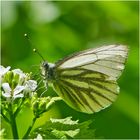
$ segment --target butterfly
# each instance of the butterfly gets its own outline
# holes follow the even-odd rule
[[[86,50],[73,54],[65,58],[60,60],[54,64],[43,61],[41,65],[41,73],[45,82],[47,85],[51,85],[56,92],[69,106],[78,111],[90,114],[95,112],[99,112],[101,110],[106,108],[112,104],[116,99],[119,93],[119,87],[117,83],[117,80],[120,76],[124,68],[128,53],[128,49],[127,46],[123,45],[107,45],[109,46],[104,46]]]

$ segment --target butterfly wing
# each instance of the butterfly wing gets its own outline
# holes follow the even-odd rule
[[[53,86],[55,90],[62,99],[69,105],[73,108],[79,111],[87,113],[92,113],[97,112],[107,107],[113,103],[116,99],[118,95],[119,91],[119,86],[118,86],[116,81],[119,77],[121,75],[122,71],[124,68],[124,64],[126,60],[128,51],[127,47],[123,45],[111,45],[107,46],[104,46],[97,48],[87,50],[71,55],[64,59],[59,61],[56,63],[55,72],[57,76],[57,80],[53,83]]]

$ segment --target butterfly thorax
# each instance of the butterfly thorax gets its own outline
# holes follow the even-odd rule
[[[55,76],[54,72],[55,64],[44,62],[41,64],[41,74],[42,76],[45,81],[46,82],[50,84],[53,83],[54,79],[55,81]]]

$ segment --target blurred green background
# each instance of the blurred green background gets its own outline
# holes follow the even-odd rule
[[[139,69],[138,64],[139,60],[139,34],[138,30],[139,24],[138,16],[139,12],[139,6],[138,1],[95,1],[87,2],[73,1],[51,1],[47,2],[43,1],[2,1],[1,13],[2,17],[1,36],[1,49],[2,65],[6,66],[10,66],[13,68],[19,68],[29,73],[33,68],[38,69],[40,67],[31,67],[31,66],[40,64],[41,58],[37,55],[33,53],[28,42],[24,37],[24,33],[27,33],[30,37],[33,43],[39,50],[44,57],[50,62],[55,62],[61,58],[63,58],[69,54],[82,50],[99,46],[111,44],[126,44],[129,48],[129,54],[125,69],[121,77],[118,82],[121,88],[120,94],[116,102],[110,107],[98,113],[91,115],[77,112],[69,107],[62,101],[56,104],[54,108],[50,112],[45,114],[35,125],[43,124],[49,117],[63,118],[69,116],[73,116],[73,119],[79,119],[81,122],[86,120],[93,119],[94,121],[91,127],[96,129],[96,134],[105,138],[118,138],[133,139],[139,137],[139,83],[138,74],[139,76]],[[25,132],[32,119],[32,114],[30,109],[26,108],[19,115],[17,119],[20,136]],[[4,122],[2,122],[3,126],[6,127],[6,137],[9,138],[11,137],[10,127]],[[57,95],[50,87],[47,95]]]

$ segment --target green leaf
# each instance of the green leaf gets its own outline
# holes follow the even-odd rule
[[[85,121],[85,122],[79,124],[80,132],[79,131],[78,135],[75,136],[76,139],[91,139],[95,138],[95,129],[90,129],[89,125],[93,122],[90,120],[89,121]]]
[[[78,120],[74,121],[70,119],[72,119],[72,117],[68,117],[64,119],[51,119],[53,118],[50,119],[52,123],[58,123],[66,125],[74,125],[78,124]]]
[[[31,138],[33,138],[37,137],[37,134],[42,134],[40,135],[44,138],[42,139],[76,139],[93,138],[91,139],[95,138],[95,131],[94,129],[90,129],[89,126],[92,122],[91,120],[83,122],[84,123],[78,123],[78,120],[74,121],[73,119],[72,121],[72,117],[66,117],[68,118],[60,119],[55,119],[51,118],[50,121],[46,122],[46,124],[41,126],[33,131],[31,135]]]

